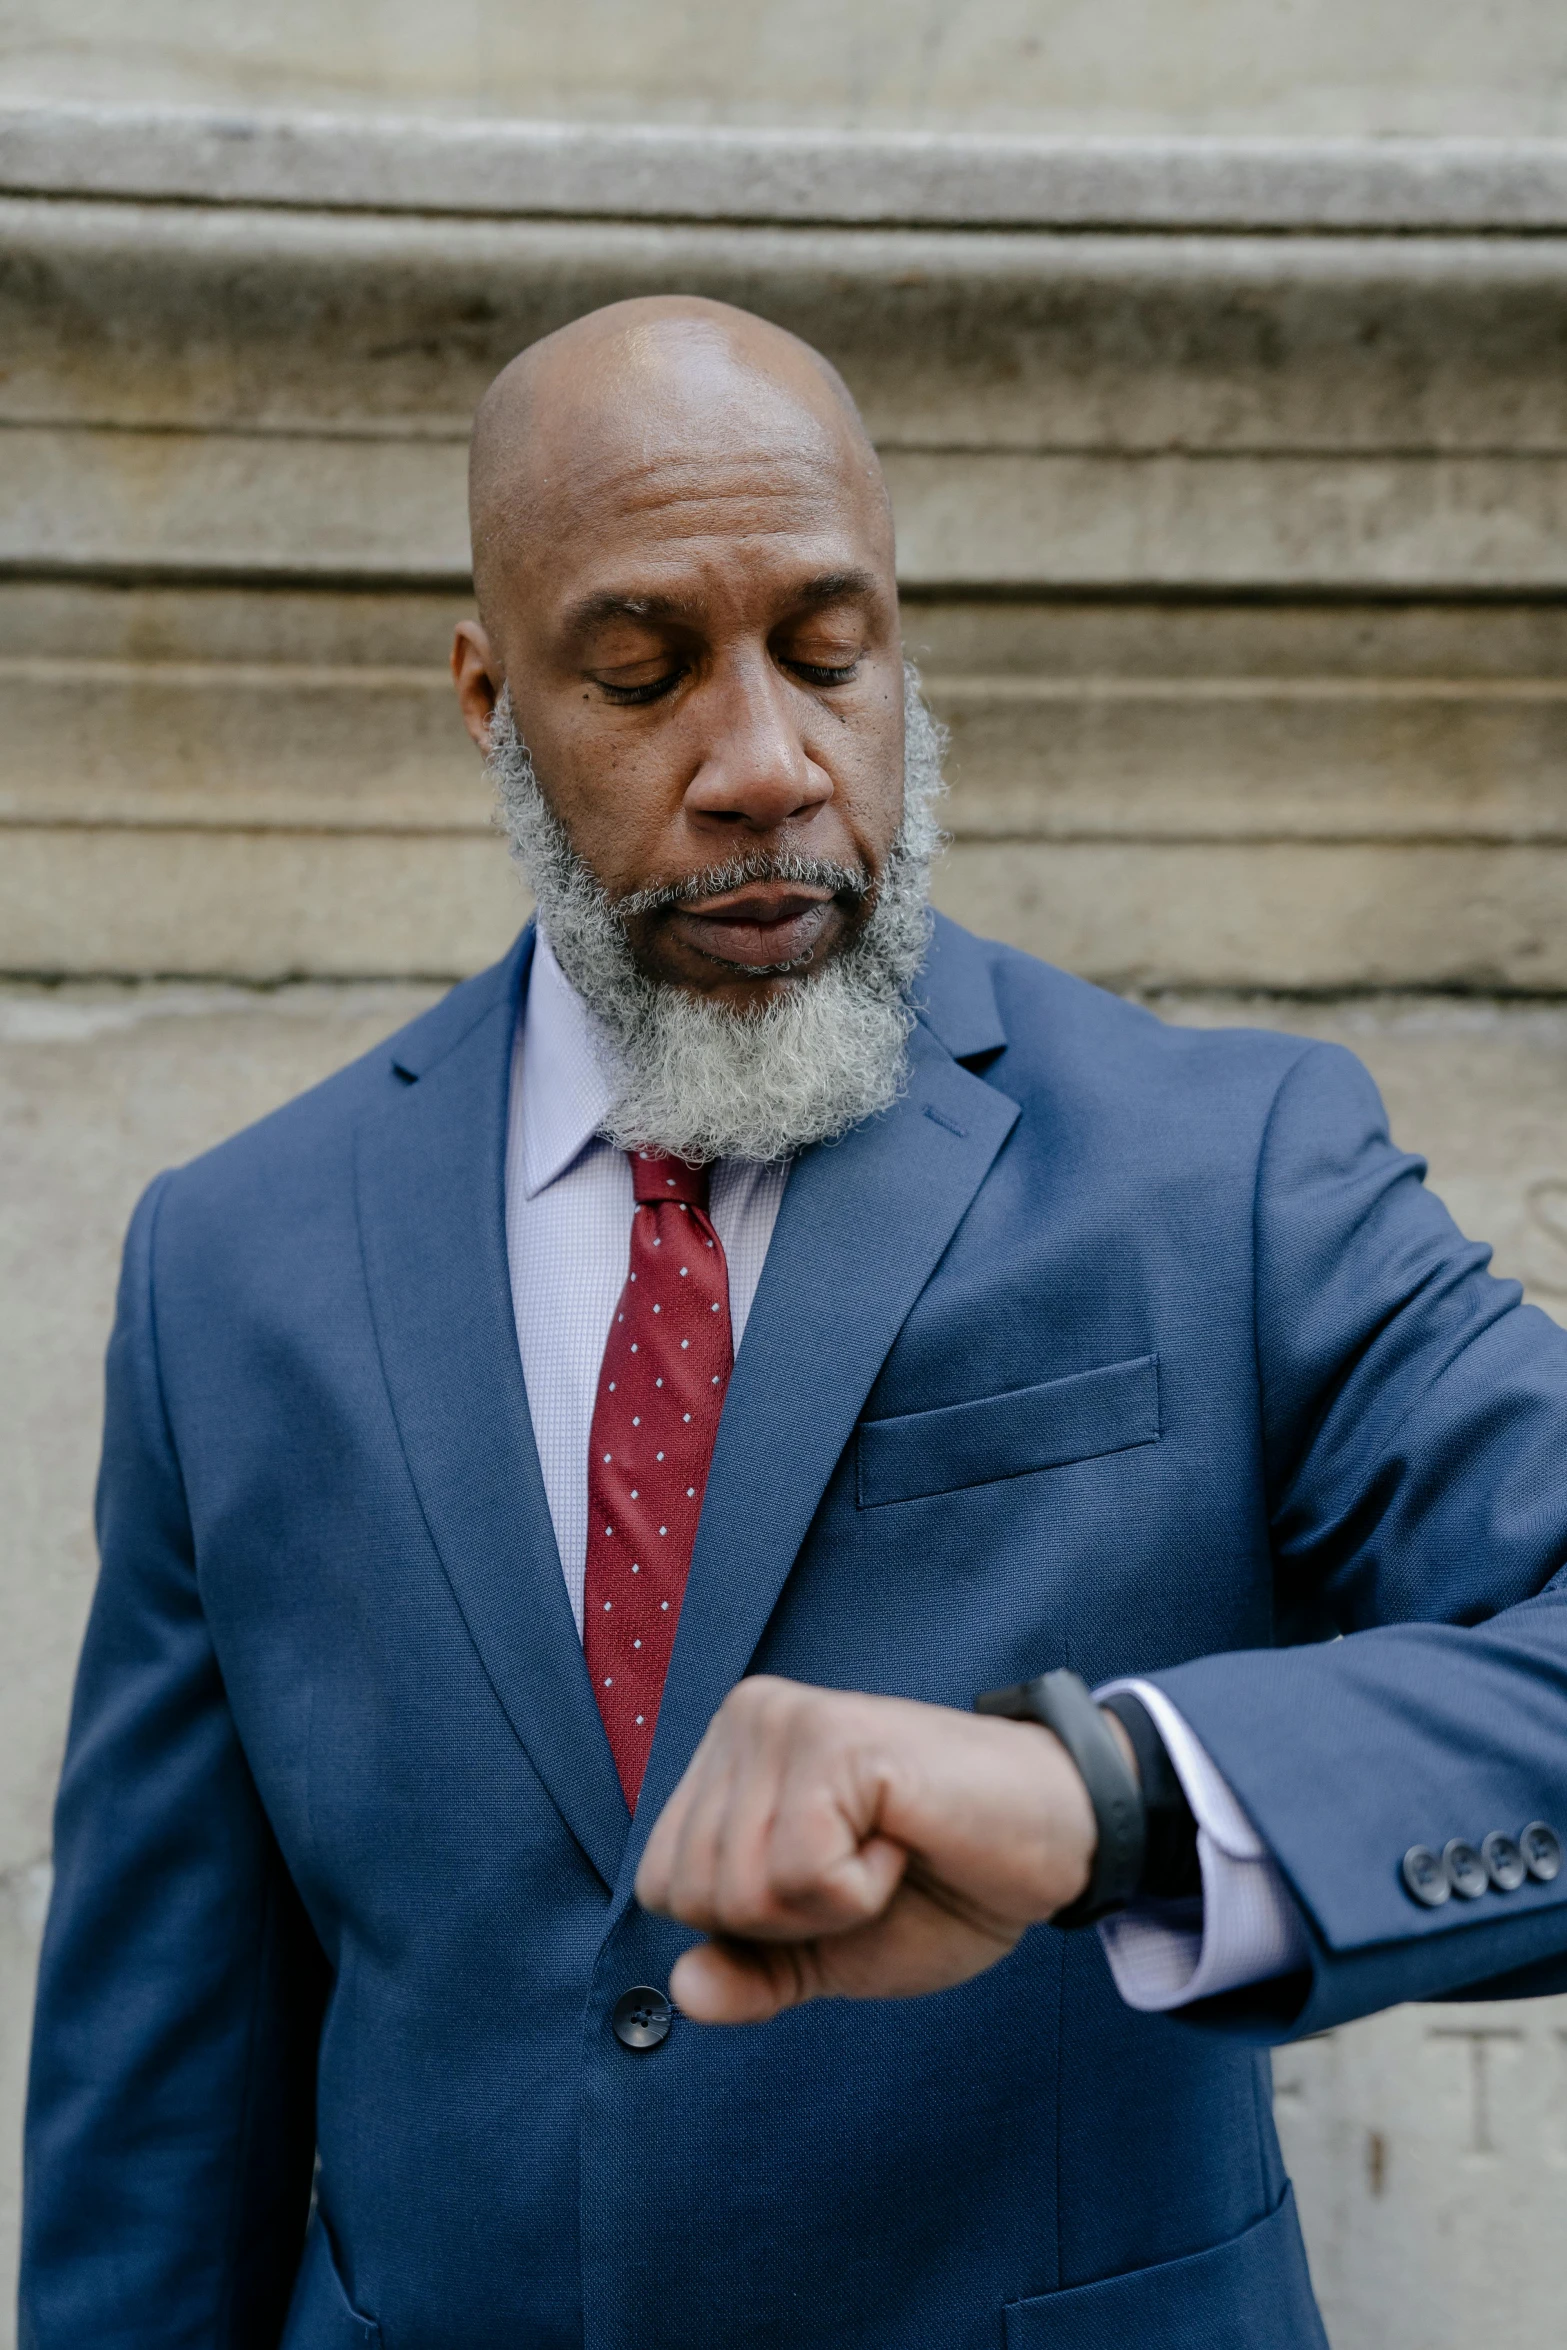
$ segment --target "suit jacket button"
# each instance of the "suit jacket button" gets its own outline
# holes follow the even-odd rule
[[[1441,1906],[1449,1899],[1452,1888],[1441,1858],[1429,1848],[1418,1844],[1409,1848],[1402,1861],[1401,1871],[1405,1887],[1416,1900],[1429,1907]]]
[[[1466,1900],[1477,1899],[1489,1889],[1490,1880],[1483,1860],[1473,1845],[1462,1839],[1452,1839],[1444,1846],[1443,1861],[1454,1892]]]
[[[1562,1867],[1563,1851],[1561,1840],[1554,1829],[1542,1821],[1534,1821],[1522,1830],[1518,1840],[1529,1874],[1540,1882],[1549,1882],[1555,1879]]]
[[[622,2045],[633,2051],[646,2052],[658,2047],[667,2038],[672,2024],[673,2010],[666,1996],[656,1989],[646,1986],[634,1986],[621,1995],[612,2013],[613,2031]]]
[[[1492,1831],[1484,1838],[1480,1850],[1491,1884],[1499,1891],[1509,1893],[1522,1885],[1527,1874],[1527,1865],[1517,1842],[1501,1831]]]

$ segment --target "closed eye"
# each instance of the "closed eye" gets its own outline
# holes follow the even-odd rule
[[[834,666],[791,661],[786,665],[797,675],[813,686],[828,688],[845,684],[853,680],[860,664],[857,659],[847,664]]]
[[[645,684],[634,686],[618,686],[603,680],[596,681],[611,702],[618,706],[639,706],[657,701],[672,691],[686,673],[683,668],[676,668],[662,677]]]

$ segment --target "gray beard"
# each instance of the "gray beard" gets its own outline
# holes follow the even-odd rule
[[[802,857],[753,855],[686,877],[681,883],[611,900],[549,807],[503,691],[492,722],[488,765],[512,854],[534,894],[539,920],[563,972],[600,1023],[613,1101],[600,1131],[621,1148],[655,1150],[696,1165],[731,1156],[766,1163],[843,1134],[896,1101],[907,1082],[907,1043],[915,1020],[908,993],[930,940],[929,873],[942,837],[937,819],[944,734],[921,700],[917,672],[906,664],[905,808],[897,838],[875,885],[865,871]],[[767,1003],[738,1012],[645,976],[632,956],[625,925],[632,915],[735,889],[757,880],[792,881],[874,906],[855,936],[818,970],[807,966]]]

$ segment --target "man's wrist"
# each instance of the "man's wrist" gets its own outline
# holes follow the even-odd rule
[[[1077,1674],[1061,1670],[975,1698],[975,1711],[991,1716],[1038,1723],[1055,1734],[1075,1766],[1093,1810],[1096,1835],[1086,1886],[1077,1898],[1053,1912],[1051,1922],[1067,1930],[1089,1925],[1125,1906],[1138,1890],[1144,1865],[1144,1806],[1136,1769],[1110,1716],[1098,1706]]]

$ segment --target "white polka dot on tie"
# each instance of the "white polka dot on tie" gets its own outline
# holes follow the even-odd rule
[[[682,1339],[681,1344],[682,1350],[689,1348],[689,1341]]]
[[[683,1419],[685,1423],[689,1423],[691,1419],[691,1414],[688,1412],[683,1415]]]
[[[656,1302],[652,1311],[656,1314],[661,1313],[661,1306]]]
[[[607,1453],[602,1456],[604,1463],[609,1463],[612,1458],[612,1454]]]
[[[640,1426],[640,1416],[633,1416],[632,1425],[635,1427]]]
[[[634,1574],[640,1572],[640,1565],[638,1562],[634,1562],[631,1570]]]
[[[662,1612],[668,1612],[669,1604],[667,1600],[660,1603]]]
[[[630,1498],[635,1499],[639,1498],[639,1494],[637,1489],[632,1489]]]
[[[607,1688],[613,1686],[613,1682],[612,1677],[606,1677],[603,1685]]]
[[[617,1323],[623,1323],[625,1314],[621,1313],[617,1315]]]
[[[680,1277],[687,1277],[688,1272],[688,1268],[683,1265],[680,1269]]]
[[[606,1526],[605,1531],[606,1537],[613,1537],[613,1526]]]
[[[612,1601],[606,1600],[603,1604],[604,1612],[610,1612],[612,1607]]]
[[[609,1384],[608,1391],[612,1393],[615,1392],[616,1383],[612,1381]]]
[[[653,1245],[656,1247],[662,1244],[659,1237],[655,1236]]]
[[[659,1530],[660,1536],[667,1536],[667,1526],[660,1526]]]
[[[687,1488],[687,1498],[694,1498],[695,1490],[694,1488]]]
[[[644,1716],[638,1715],[636,1718],[636,1722],[637,1726],[642,1726],[644,1723]]]
[[[657,1460],[662,1461],[665,1456],[663,1451],[659,1451],[656,1455]]]
[[[636,1281],[637,1277],[636,1273],[632,1272],[629,1277],[632,1282]]]
[[[710,1310],[714,1313],[719,1312],[719,1303],[715,1300],[711,1306]]]
[[[713,1384],[720,1384],[720,1375],[713,1375],[711,1382]]]
[[[639,1350],[636,1342],[632,1342],[630,1351],[635,1352]]]

